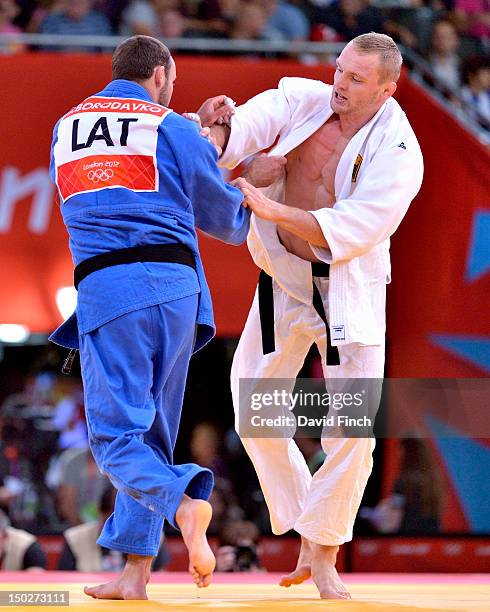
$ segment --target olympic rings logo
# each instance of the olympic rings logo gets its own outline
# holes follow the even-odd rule
[[[113,178],[114,174],[111,169],[98,169],[94,171],[90,171],[87,175],[87,178],[95,183],[103,182],[107,181],[112,178]]]

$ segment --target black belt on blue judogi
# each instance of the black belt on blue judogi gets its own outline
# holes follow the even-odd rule
[[[107,252],[94,256],[83,261],[77,265],[74,271],[74,285],[77,289],[80,282],[90,274],[98,270],[109,267],[124,264],[140,262],[154,262],[177,263],[186,265],[196,269],[195,259],[192,250],[180,243],[171,243],[169,244],[151,244],[119,249]]]
[[[273,279],[265,272],[261,270],[258,283],[258,291],[259,311],[261,326],[262,343],[263,355],[269,354],[275,351],[275,332],[274,313],[273,290]],[[328,366],[340,365],[340,361],[338,348],[332,345],[329,327],[320,293],[313,281],[313,307],[324,323],[326,328],[327,344],[327,349],[326,362]],[[317,262],[312,262],[312,276],[323,277],[329,278],[329,264]]]
[[[153,244],[143,245],[114,250],[94,256],[83,261],[74,268],[74,286],[78,289],[79,283],[85,278],[92,273],[105,268],[123,264],[142,262],[154,262],[177,263],[186,265],[196,270],[196,262],[192,251],[187,247],[179,243],[172,243],[168,244]],[[71,349],[62,367],[62,371],[65,375],[70,373],[77,350],[78,349]]]

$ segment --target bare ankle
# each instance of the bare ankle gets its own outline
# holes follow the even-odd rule
[[[145,556],[130,554],[128,554],[125,569],[130,570],[138,570],[145,571],[152,562],[153,557],[149,556]]]
[[[313,551],[322,556],[327,558],[331,563],[335,565],[336,560],[339,549],[339,545],[333,546],[317,544],[313,544]]]
[[[175,520],[179,528],[181,528],[181,524],[186,512],[189,508],[189,503],[193,501],[190,497],[184,494],[180,503],[176,511]]]

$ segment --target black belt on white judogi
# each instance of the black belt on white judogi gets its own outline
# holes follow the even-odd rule
[[[265,271],[261,270],[258,283],[258,289],[259,311],[261,326],[262,343],[263,355],[269,354],[275,351],[275,331],[274,314],[273,291],[273,279]],[[329,327],[320,293],[313,281],[313,307],[324,323],[326,328],[327,344],[327,349],[326,362],[328,366],[340,365],[340,361],[338,347],[332,346]],[[326,263],[312,262],[312,276],[328,278],[330,265]]]

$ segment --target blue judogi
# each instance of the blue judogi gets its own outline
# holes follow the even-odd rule
[[[144,262],[113,266],[92,273],[80,282],[76,312],[49,338],[58,344],[80,349],[90,447],[98,465],[118,489],[114,513],[110,516],[98,541],[101,546],[133,554],[156,555],[164,518],[175,526],[175,512],[185,492],[193,498],[208,499],[214,482],[211,472],[194,464],[173,466],[173,455],[190,355],[212,338],[215,330],[210,296],[199,254],[195,226],[217,238],[236,245],[248,235],[249,212],[242,207],[242,192],[224,183],[216,164],[217,155],[213,146],[199,135],[196,125],[171,111],[155,126],[143,116],[104,112],[105,101],[96,113],[85,115],[70,110],[55,126],[51,156],[51,176],[57,183],[61,200],[61,210],[69,235],[71,252],[75,264],[102,253],[138,245],[180,243],[192,250],[197,270],[181,264]],[[112,167],[128,153],[137,158],[153,137],[155,144],[154,157],[158,174],[154,189],[141,188],[140,176],[134,175],[134,189],[113,184],[104,189],[103,181],[111,177],[115,183],[114,172],[91,174],[95,186],[86,189],[88,168]],[[110,98],[152,101],[144,88],[132,81],[116,80],[89,100]],[[126,134],[121,133],[119,146],[110,130],[116,121],[126,123]],[[85,126],[97,121],[89,136]],[[69,188],[74,194],[63,198]],[[123,155],[113,156],[114,149]]]

